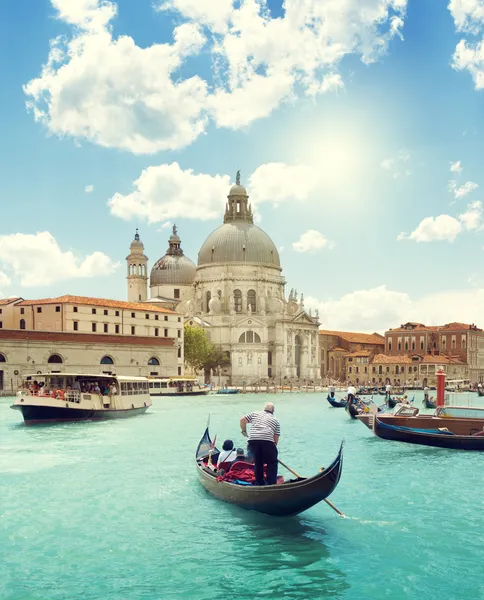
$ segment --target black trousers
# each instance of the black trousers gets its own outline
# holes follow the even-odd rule
[[[263,440],[250,440],[248,444],[249,450],[254,459],[256,484],[260,485],[264,485],[264,464],[267,464],[267,484],[270,485],[276,484],[277,478],[278,463],[277,462],[278,454],[277,447],[274,442]]]

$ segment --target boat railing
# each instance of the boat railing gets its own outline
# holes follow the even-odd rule
[[[71,402],[80,403],[81,399],[82,399],[81,392],[78,390],[69,390],[64,393],[64,398],[67,402]]]

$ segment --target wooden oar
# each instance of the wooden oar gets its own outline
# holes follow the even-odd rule
[[[284,467],[290,472],[298,478],[301,479],[305,479],[289,467],[279,459],[278,458],[278,463],[280,464]],[[344,513],[340,511],[337,507],[328,500],[327,499],[323,499],[330,507],[342,517],[345,517]]]

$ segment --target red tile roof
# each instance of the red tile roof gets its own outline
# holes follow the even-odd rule
[[[383,354],[377,354],[372,358],[371,363],[374,364],[405,364],[413,362],[410,357],[405,355],[399,356],[390,356]]]
[[[371,354],[371,352],[369,351],[362,350],[360,351],[353,352],[348,354],[346,358],[351,357],[369,357]]]
[[[350,352],[346,349],[341,347],[336,346],[329,348],[329,352]]]
[[[9,304],[17,301],[22,299],[19,297],[12,297],[10,298],[0,299],[0,306],[8,305]]]
[[[384,337],[376,333],[370,334],[351,332],[336,331],[324,330],[320,330],[320,335],[326,335],[339,337],[345,341],[352,343],[369,344],[377,344],[384,345],[385,342]]]
[[[97,306],[109,308],[132,309],[147,312],[158,312],[172,314],[176,314],[175,311],[162,307],[146,303],[139,303],[122,301],[99,298],[67,295],[54,298],[47,298],[35,300],[24,300],[18,303],[18,306],[28,306],[52,304],[67,304],[82,305]]]

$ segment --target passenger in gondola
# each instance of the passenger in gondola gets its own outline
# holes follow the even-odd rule
[[[219,455],[217,462],[217,467],[224,462],[233,462],[236,457],[236,451],[234,447],[234,444],[232,440],[225,440],[223,444],[223,448]]]
[[[331,398],[335,398],[335,389],[334,385],[330,385],[329,388],[329,393]]]
[[[235,457],[234,463],[238,461],[248,462],[248,461],[243,448],[237,448],[236,453],[236,459]]]

